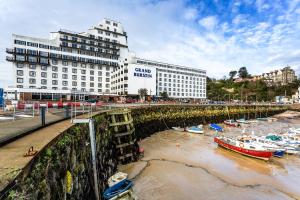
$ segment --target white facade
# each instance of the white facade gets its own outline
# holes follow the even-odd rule
[[[129,68],[128,69],[128,94],[138,94],[138,90],[142,88],[146,88],[148,92],[149,95],[150,93],[153,95],[154,95],[156,91],[156,68],[152,67],[134,64],[131,64]]]
[[[7,56],[7,60],[12,62],[14,73],[14,87],[21,88],[67,91],[65,92],[74,91],[87,92],[99,95],[111,95],[115,94],[122,95],[137,95],[140,88],[148,88],[148,94],[155,95],[160,95],[162,91],[166,91],[170,97],[179,98],[195,98],[206,99],[206,72],[202,70],[188,67],[175,65],[142,59],[128,52],[127,35],[120,23],[105,18],[101,23],[91,28],[86,32],[80,33],[64,30],[51,33],[49,39],[44,39],[18,35],[13,34],[13,46],[6,51],[12,56]],[[136,74],[143,74],[141,77]],[[138,69],[143,70],[138,73]]]

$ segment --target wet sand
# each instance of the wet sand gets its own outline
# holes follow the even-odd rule
[[[169,130],[157,133],[141,141],[140,144],[145,150],[145,156],[138,162],[129,164],[124,166],[120,166],[120,170],[129,174],[129,178],[134,181],[134,185],[133,189],[139,199],[241,199],[245,200],[256,199],[300,199],[300,160],[299,156],[286,155],[284,158],[275,158],[267,162],[247,157],[224,149],[217,146],[213,141],[213,137],[216,132],[206,130],[205,135],[190,134]],[[244,128],[249,134],[253,131],[259,134],[270,133],[277,133],[282,132],[290,127],[300,127],[300,119],[286,119],[275,122],[261,122],[254,124],[244,125],[240,128],[225,128],[225,135],[239,135]]]

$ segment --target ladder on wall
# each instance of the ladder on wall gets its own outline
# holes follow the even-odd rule
[[[121,110],[117,110],[109,112],[108,113],[110,120],[110,128],[114,135],[117,150],[117,154],[119,163],[123,164],[134,161],[137,155],[136,138],[134,133],[135,129],[133,124],[133,120],[131,115],[131,111],[128,109],[119,109]]]

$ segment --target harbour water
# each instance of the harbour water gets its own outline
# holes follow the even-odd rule
[[[141,141],[140,144],[145,150],[144,156],[140,161],[123,166],[118,169],[129,174],[129,178],[134,181],[134,185],[133,190],[139,199],[203,199],[259,199],[263,200],[270,199],[300,199],[300,157],[293,155],[286,155],[282,158],[272,158],[272,160],[267,162],[247,157],[224,149],[217,146],[213,141],[213,136],[217,133],[206,129],[204,135],[191,134],[169,130],[157,133]],[[295,115],[289,116],[288,114],[280,115],[277,122],[261,122],[245,125],[240,128],[225,127],[224,135],[240,135],[243,129],[247,132],[253,131],[257,134],[278,133],[286,131],[291,127],[300,127],[300,118]]]

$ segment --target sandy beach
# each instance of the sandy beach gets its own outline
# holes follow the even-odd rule
[[[204,135],[192,134],[170,130],[157,133],[141,141],[140,144],[145,150],[145,155],[140,161],[119,167],[119,170],[129,174],[129,178],[134,181],[134,185],[133,189],[139,199],[227,199],[259,199],[263,200],[270,199],[300,199],[300,156],[287,155],[282,158],[272,158],[272,160],[267,162],[247,157],[224,149],[217,146],[213,141],[213,137],[216,133],[205,128],[206,130]],[[289,127],[298,127],[300,120],[297,118],[290,117],[280,119],[275,122],[260,122],[248,125],[244,125],[238,128],[225,127],[224,135],[239,135],[245,128],[244,132],[249,133],[254,132],[258,134],[275,133],[285,132]]]

